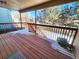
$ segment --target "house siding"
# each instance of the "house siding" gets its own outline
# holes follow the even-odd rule
[[[8,23],[13,22],[11,15],[11,11],[7,9],[3,8],[0,7],[0,23]],[[0,29],[7,28],[13,28],[15,26],[11,25],[5,25],[7,26],[3,25],[0,25]]]

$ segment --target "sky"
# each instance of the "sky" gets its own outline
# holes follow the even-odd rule
[[[32,12],[26,12],[26,16],[31,17],[35,17],[35,11],[30,11]]]

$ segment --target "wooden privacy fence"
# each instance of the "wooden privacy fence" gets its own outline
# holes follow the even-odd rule
[[[72,27],[74,28],[66,27],[57,26],[47,25],[37,24],[31,23],[27,23],[28,25],[29,31],[34,32],[36,34],[38,34],[46,37],[51,39],[56,40],[59,38],[63,38],[67,39],[67,40],[69,44],[73,44],[74,42],[74,40],[78,31],[78,28]]]

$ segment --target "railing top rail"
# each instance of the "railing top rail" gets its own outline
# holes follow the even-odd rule
[[[58,26],[49,25],[39,24],[31,23],[27,23],[27,24],[40,26],[49,27],[58,28],[65,29],[74,30],[78,30],[78,28],[74,27],[70,27]]]
[[[21,24],[21,23],[21,22],[10,22],[12,23],[0,23],[0,25],[5,24]],[[27,22],[22,22],[22,23],[25,23]]]

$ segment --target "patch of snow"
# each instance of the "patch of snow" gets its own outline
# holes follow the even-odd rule
[[[23,29],[11,32],[12,33],[17,34],[15,33],[24,34],[29,34],[27,35],[32,34],[33,34],[31,31],[30,33],[26,27],[25,29]]]

